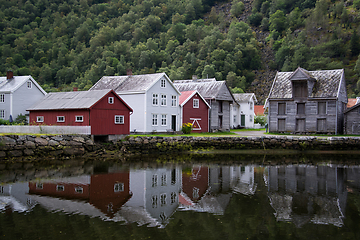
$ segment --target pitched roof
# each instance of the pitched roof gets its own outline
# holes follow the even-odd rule
[[[236,93],[238,94],[233,94],[234,97],[237,102],[248,102],[250,101],[253,96],[255,102],[256,100],[257,102],[256,97],[254,93]]]
[[[47,94],[37,82],[29,75],[27,76],[12,76],[14,77],[8,80],[7,77],[0,77],[0,92],[6,92],[8,93],[16,91],[19,88],[28,81],[30,81],[45,95]]]
[[[292,98],[292,86],[291,81],[294,80],[305,80],[305,79],[314,81],[314,85],[311,93],[309,97],[314,98],[334,98],[338,97],[339,90],[340,88],[340,84],[344,77],[344,69],[331,70],[327,70],[309,71],[299,68],[293,72],[278,72],[275,77],[272,87],[269,94],[269,99],[279,99]]]
[[[145,92],[153,86],[160,78],[165,77],[171,85],[173,85],[171,81],[165,73],[156,73],[152,74],[137,75],[117,76],[104,76],[88,90],[92,90],[113,89],[116,93],[131,92]],[[178,91],[175,87],[173,88]]]
[[[176,80],[174,81],[174,85],[180,92],[197,90],[200,94],[202,96],[206,99],[215,99],[224,100],[235,101],[235,100],[232,95],[231,92],[227,86],[225,81],[218,81],[214,78],[210,79],[206,79],[186,80]],[[229,92],[228,96],[221,95],[221,92],[225,90]]]
[[[209,108],[211,108],[209,104],[206,101],[201,95],[201,94],[197,93],[199,92],[195,90],[193,91],[187,91],[181,92],[181,94],[179,98],[179,102],[180,106],[184,106],[195,94],[199,94],[198,95],[202,100],[208,107]]]
[[[105,89],[103,90],[85,91],[63,92],[52,92],[48,94],[43,98],[35,104],[28,109],[28,111],[35,110],[55,110],[76,109],[88,109],[90,108],[101,99],[110,92],[113,92],[115,96],[119,98],[129,109],[132,113],[133,110],[111,89]]]
[[[348,99],[347,108],[349,108],[353,106],[357,103],[357,98],[350,98]]]

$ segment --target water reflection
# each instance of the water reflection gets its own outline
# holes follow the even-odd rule
[[[164,227],[173,219],[173,215],[178,211],[204,212],[223,216],[228,209],[233,195],[253,196],[258,192],[265,191],[277,221],[285,221],[294,223],[296,227],[301,227],[308,223],[317,224],[328,224],[340,227],[344,225],[348,193],[359,194],[360,184],[360,166],[308,165],[288,165],[278,166],[236,165],[228,166],[195,164],[193,165],[178,165],[153,168],[125,168],[117,166],[94,168],[91,174],[49,179],[38,179],[33,181],[0,185],[0,211],[7,215],[13,212],[31,212],[36,205],[46,209],[50,212],[59,212],[70,214],[84,215],[114,222],[131,223],[142,225]]]

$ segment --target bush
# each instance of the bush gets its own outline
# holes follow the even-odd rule
[[[266,126],[265,125],[267,122],[267,117],[265,116],[257,115],[259,116],[255,116],[254,119],[254,123],[258,123],[262,126]]]
[[[16,118],[14,122],[15,124],[22,125],[28,125],[28,123],[25,115],[21,114],[19,114]]]
[[[191,123],[183,123],[182,128],[182,132],[185,134],[190,134],[193,128],[193,124]]]

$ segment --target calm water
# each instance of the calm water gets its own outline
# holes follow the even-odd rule
[[[360,155],[341,155],[329,153],[320,153],[313,155],[291,155],[255,156],[239,154],[224,155],[218,154],[185,157],[182,162],[197,162],[180,164],[173,159],[160,159],[147,163],[144,158],[141,163],[125,164],[113,162],[84,162],[84,166],[49,166],[41,168],[34,167],[25,171],[13,170],[0,172],[0,239],[308,239],[360,239],[360,165],[355,165]],[[9,181],[12,172],[16,172],[28,181]]]

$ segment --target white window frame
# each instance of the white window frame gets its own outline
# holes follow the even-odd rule
[[[171,194],[171,198],[169,199],[171,199],[170,203],[172,204],[176,203],[177,197],[177,196],[176,192],[172,192]]]
[[[177,96],[176,95],[172,95],[172,107],[176,107],[177,105]]]
[[[152,114],[152,126],[158,126],[158,115],[156,114]]]
[[[114,104],[114,97],[108,97],[108,103],[110,104]]]
[[[157,93],[153,93],[152,96],[152,105],[154,106],[158,106],[159,97]]]
[[[124,116],[122,115],[115,115],[114,120],[115,124],[124,124]]]
[[[36,122],[44,122],[44,116],[36,116]]]
[[[0,110],[0,117],[1,119],[5,119],[5,110]]]
[[[61,192],[65,191],[65,186],[63,185],[57,185],[56,187],[56,191],[60,191],[58,192],[63,191]]]
[[[163,88],[167,87],[166,86],[166,80],[165,79],[161,79],[160,83],[160,87]]]
[[[199,108],[199,99],[193,99],[193,108]]]
[[[5,94],[0,94],[0,103],[4,103],[5,101]]]
[[[80,194],[84,193],[83,192],[83,187],[79,186],[76,186],[74,189],[75,193]]]
[[[57,122],[65,122],[65,116],[57,116]],[[63,120],[60,119],[63,118]]]
[[[114,192],[123,192],[124,190],[124,183],[118,182],[119,183],[115,183],[114,186]]]
[[[166,186],[167,184],[167,178],[166,173],[163,173],[161,176],[161,186]]]
[[[158,181],[157,173],[156,175],[155,173],[152,177],[152,187],[157,187]]]
[[[32,88],[32,82],[31,81],[27,81],[27,88],[30,89]]]
[[[160,206],[166,206],[166,197],[167,199],[166,193],[162,193],[161,195],[160,193]]]
[[[79,116],[75,116],[75,122],[83,122],[83,115],[77,115]]]
[[[161,126],[167,126],[167,115],[166,114],[162,114],[161,117]]]
[[[158,203],[158,199],[157,195],[153,195],[151,199],[152,199],[152,208],[157,208]]]
[[[43,189],[43,183],[36,183],[36,189]]]
[[[161,94],[161,106],[167,106],[167,98],[166,94]]]

